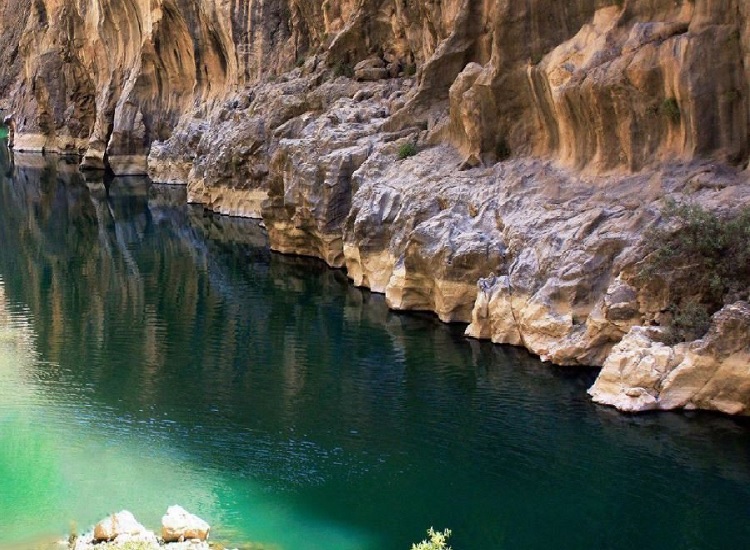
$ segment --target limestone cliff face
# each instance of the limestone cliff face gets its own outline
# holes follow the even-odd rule
[[[471,163],[491,162],[510,153],[550,156],[572,167],[601,171],[623,167],[636,170],[658,161],[709,156],[735,163],[745,162],[748,154],[748,55],[750,40],[749,9],[744,1],[599,0],[508,2],[447,1],[333,0],[315,4],[298,0],[208,1],[182,0],[77,2],[73,0],[2,0],[0,94],[19,116],[20,148],[86,151],[88,165],[100,165],[105,153],[119,172],[141,170],[152,142],[170,137],[180,116],[195,108],[203,114],[234,90],[290,68],[320,52],[329,66],[349,67],[375,53],[390,72],[420,67],[414,98],[387,123],[394,130],[418,123],[434,125],[433,140],[453,143]],[[440,115],[449,100],[450,117]]]
[[[333,267],[345,267],[354,283],[384,293],[391,308],[434,311],[443,320],[469,323],[468,336],[523,346],[547,360],[562,364],[605,365],[615,345],[643,325],[659,325],[676,290],[642,285],[635,276],[643,256],[642,235],[656,223],[666,196],[728,211],[750,199],[746,168],[750,153],[750,8],[744,0],[574,0],[570,1],[386,0],[249,0],[141,0],[81,2],[70,0],[0,0],[0,94],[18,119],[18,148],[81,151],[85,167],[111,166],[118,173],[147,173],[157,181],[187,184],[189,200],[225,214],[263,218],[274,250],[319,257]],[[711,397],[685,401],[710,408]]]

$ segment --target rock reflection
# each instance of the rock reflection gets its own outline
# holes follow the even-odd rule
[[[750,503],[750,459],[746,453],[747,426],[714,416],[663,415],[633,418],[593,406],[585,394],[595,372],[546,366],[522,351],[463,339],[461,327],[441,325],[434,317],[390,312],[383,297],[352,287],[344,274],[315,261],[270,253],[263,228],[254,221],[219,217],[185,205],[184,188],[155,186],[139,179],[83,178],[73,166],[52,157],[18,157],[11,180],[0,157],[0,272],[10,301],[27,305],[41,360],[31,367],[49,392],[76,392],[82,427],[109,417],[108,430],[153,446],[165,443],[204,471],[217,471],[236,483],[234,527],[243,526],[248,478],[281,503],[273,509],[288,507],[344,525],[370,530],[386,511],[399,518],[378,547],[405,547],[433,522],[442,521],[457,532],[456,547],[493,547],[501,539],[511,547],[549,547],[538,524],[564,529],[585,513],[591,520],[585,529],[571,534],[571,547],[606,546],[625,548],[654,542],[689,542],[682,531],[635,529],[625,520],[618,541],[611,541],[612,516],[649,506],[655,485],[668,503],[653,524],[670,525],[695,505],[737,519],[739,507],[723,503],[720,486],[738,501]],[[703,500],[696,504],[685,497],[694,478],[700,480]],[[700,532],[722,532],[715,521]]]

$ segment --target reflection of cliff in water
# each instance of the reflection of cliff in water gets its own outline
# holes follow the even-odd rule
[[[503,473],[517,467],[516,456],[544,455],[544,461],[571,473],[570,485],[585,487],[589,473],[576,465],[601,465],[608,473],[637,471],[632,458],[716,471],[724,478],[747,482],[748,463],[741,450],[726,444],[744,445],[746,428],[733,420],[704,415],[697,419],[668,414],[634,418],[593,407],[584,395],[592,375],[543,365],[520,350],[464,340],[459,329],[420,317],[389,312],[382,297],[352,287],[342,272],[329,269],[319,262],[270,254],[263,230],[253,221],[214,216],[185,205],[184,188],[150,186],[143,180],[85,181],[74,166],[45,157],[17,158],[15,178],[0,177],[0,271],[8,297],[29,307],[42,358],[59,366],[44,373],[48,377],[70,377],[79,387],[90,387],[95,401],[113,407],[119,420],[151,420],[156,407],[178,423],[168,428],[171,443],[196,460],[247,473],[271,485],[313,485],[336,478],[344,495],[355,486],[381,495],[383,509],[399,507],[402,493],[381,494],[377,486],[387,481],[386,462],[409,470],[419,457],[442,474],[444,464],[473,464],[466,472],[444,471],[468,485],[507,485]],[[417,495],[425,480],[416,472],[398,481]],[[346,516],[348,506],[344,500],[331,514]],[[450,504],[452,487],[444,487],[444,498]],[[148,423],[147,435],[164,426]],[[367,437],[351,433],[357,425]]]
[[[14,152],[8,148],[6,141],[0,140],[0,174],[2,177],[9,178],[13,177],[15,165],[14,158]]]

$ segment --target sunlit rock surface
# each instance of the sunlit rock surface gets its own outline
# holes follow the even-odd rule
[[[127,511],[123,511],[112,514],[95,525],[93,534],[94,540],[98,542],[107,541],[112,541],[119,538],[128,537],[146,537],[150,534],[154,540],[153,533],[148,532],[135,518],[131,512]]]
[[[616,347],[607,359],[600,375],[589,392],[596,402],[614,406],[624,411],[667,410],[680,408],[717,410],[725,413],[747,415],[750,401],[750,306],[746,301],[726,306],[714,315],[710,330],[704,338],[693,342],[668,345],[661,342],[662,333],[657,329],[635,326]]]
[[[201,541],[205,541],[208,537],[210,529],[209,524],[200,518],[188,512],[180,506],[177,505],[169,507],[162,519],[162,539],[166,542],[181,542],[194,539]]]

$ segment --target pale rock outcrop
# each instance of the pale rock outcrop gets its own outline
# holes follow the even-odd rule
[[[322,113],[309,112],[286,122],[276,129],[275,134],[279,139],[272,157],[268,185],[268,200],[263,204],[262,215],[267,226],[272,249],[280,252],[314,256],[324,259],[331,266],[340,267],[344,264],[342,227],[350,211],[355,188],[353,175],[376,148],[398,136],[381,133],[381,128],[390,112],[389,103],[391,98],[402,93],[403,80],[393,80],[381,83],[374,83],[342,97],[337,93],[332,96],[326,93],[321,103],[328,108]],[[349,87],[345,78],[318,89],[324,93],[329,85],[333,91],[342,86]]]
[[[129,511],[122,511],[111,515],[97,523],[94,529],[93,536],[94,540],[99,541],[112,541],[119,538],[140,537],[148,537],[149,534],[153,536],[145,527],[141,525]]]
[[[169,507],[162,519],[162,537],[165,542],[180,542],[193,539],[204,541],[208,538],[210,527],[204,520],[188,512],[180,506],[177,505]]]
[[[702,339],[687,343],[668,345],[661,342],[664,337],[664,329],[634,326],[607,358],[601,373],[589,392],[595,402],[614,406],[623,411],[670,410],[679,408],[715,410],[730,414],[750,415],[750,305],[744,301],[726,306],[714,315],[710,330]]]
[[[503,265],[506,248],[497,211],[498,203],[492,196],[497,189],[490,185],[483,185],[483,175],[463,173],[458,177],[454,171],[460,159],[450,147],[434,148],[399,161],[396,156],[398,141],[370,157],[353,176],[357,190],[344,231],[344,252],[347,270],[355,284],[385,293],[388,304],[395,309],[435,311],[442,320],[468,322],[476,294],[476,280],[486,273]]]

